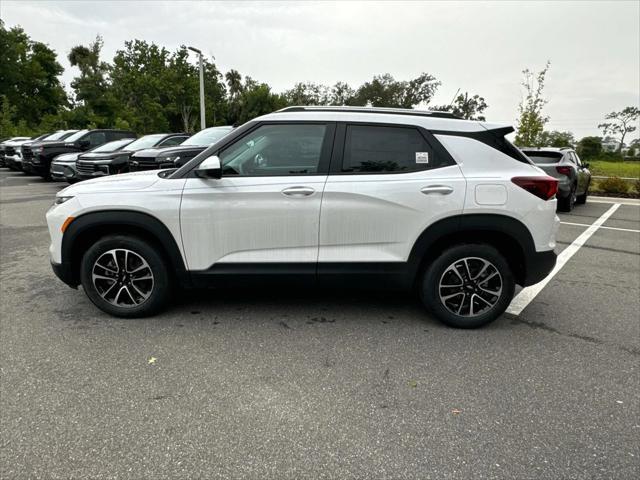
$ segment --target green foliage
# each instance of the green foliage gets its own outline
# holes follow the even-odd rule
[[[612,112],[606,115],[605,119],[610,121],[598,125],[598,128],[602,129],[604,136],[610,134],[619,136],[619,143],[618,152],[620,153],[624,145],[624,140],[627,134],[634,132],[637,128],[637,121],[640,116],[640,109],[633,106],[629,106],[618,112]]]
[[[80,75],[72,80],[71,86],[75,94],[75,104],[84,107],[85,123],[95,125],[100,128],[110,128],[114,123],[118,105],[109,86],[109,76],[110,67],[108,63],[101,61],[100,57],[103,41],[101,37],[97,36],[95,41],[88,46],[79,45],[72,48],[68,56],[69,63],[79,69]]]
[[[543,131],[540,137],[541,146],[560,148],[567,147],[572,148],[576,145],[575,139],[572,133],[567,131],[568,132],[556,131]]]
[[[629,186],[627,182],[618,177],[615,176],[599,181],[598,185],[598,189],[606,193],[613,194],[624,194],[628,192],[628,188]]]
[[[640,178],[638,179],[636,179],[633,183],[633,187],[636,193],[639,194],[640,194]]]
[[[441,84],[435,77],[427,73],[423,73],[418,77],[412,80],[406,81],[396,81],[392,75],[387,73],[383,75],[374,76],[370,82],[366,82],[358,88],[353,97],[346,101],[350,105],[385,107],[412,108],[420,104],[428,104],[438,88]]]
[[[588,136],[581,139],[576,146],[576,150],[579,156],[583,159],[592,159],[597,157],[601,155],[602,149],[602,141],[601,137],[592,136]]]
[[[478,95],[469,96],[468,92],[456,96],[450,105],[435,106],[432,110],[451,112],[457,117],[469,120],[478,120],[483,121],[486,119],[482,114],[488,106],[484,98]]]
[[[545,67],[540,72],[536,73],[528,69],[523,70],[524,78],[522,85],[525,89],[525,95],[518,108],[520,116],[517,122],[517,134],[514,143],[519,146],[543,146],[543,140],[542,136],[545,124],[550,120],[548,116],[543,115],[542,111],[547,102],[543,95],[544,84],[546,75],[550,66],[549,60]]]
[[[633,177],[640,178],[640,162],[632,161],[626,162],[605,160],[601,158],[589,161],[589,168],[593,175],[600,176],[616,176],[629,178]]]
[[[58,63],[55,52],[43,43],[30,40],[22,28],[18,27],[6,29],[3,21],[0,19],[0,97],[6,98],[9,108],[3,111],[3,121],[9,121],[17,126],[21,121],[27,129],[34,129],[45,114],[54,114],[67,103],[66,94],[58,78],[63,71],[62,66]]]

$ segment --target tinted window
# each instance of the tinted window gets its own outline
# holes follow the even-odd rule
[[[523,150],[524,154],[536,164],[553,164],[559,162],[563,155],[561,152],[545,151],[529,151]]]
[[[317,172],[321,157],[323,143],[327,125],[316,125],[298,124],[296,125],[263,125],[239,140],[226,149],[219,155],[223,169],[223,175],[244,175],[248,176],[267,175],[271,176],[312,174]]]
[[[364,173],[379,172],[408,172],[433,167],[434,160],[431,148],[417,129],[405,127],[367,126],[351,125],[347,127],[346,134],[343,167],[342,172],[360,172]]]
[[[101,145],[107,141],[105,132],[93,132],[88,135],[87,136],[84,140],[88,140],[89,142],[90,147]]]

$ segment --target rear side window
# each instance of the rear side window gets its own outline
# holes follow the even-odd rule
[[[528,158],[532,160],[536,164],[553,164],[558,163],[561,159],[563,155],[561,152],[545,151],[524,151]],[[570,160],[572,158],[568,157]]]
[[[360,125],[347,125],[342,170],[348,173],[392,173],[417,171],[434,167],[433,151],[420,132],[416,128]]]

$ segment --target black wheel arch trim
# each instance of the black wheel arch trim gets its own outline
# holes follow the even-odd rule
[[[538,257],[533,238],[527,227],[521,222],[513,217],[497,214],[461,214],[440,220],[426,228],[417,239],[413,246],[408,259],[409,276],[414,279],[432,256],[448,246],[447,242],[449,239],[457,243],[472,243],[485,240],[487,236],[491,237],[497,235],[504,239],[508,239],[509,247],[516,250],[508,253],[517,283],[524,286],[533,284],[542,279],[554,266],[543,272],[539,272],[535,262]],[[556,254],[551,252],[554,259]]]
[[[191,281],[181,253],[176,240],[167,227],[157,218],[147,213],[128,210],[110,210],[106,211],[90,212],[77,217],[69,224],[62,238],[61,255],[62,263],[57,268],[56,274],[66,283],[74,287],[79,284],[79,259],[84,252],[78,252],[77,248],[82,248],[82,240],[83,236],[97,230],[109,234],[120,233],[116,230],[112,229],[105,232],[106,228],[119,226],[140,231],[157,242],[162,248],[179,283],[183,286],[187,287],[191,286]],[[58,274],[61,270],[62,276]]]

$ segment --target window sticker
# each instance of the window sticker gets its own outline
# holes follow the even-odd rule
[[[416,163],[421,164],[428,164],[429,162],[429,153],[427,152],[415,152],[415,159]]]

